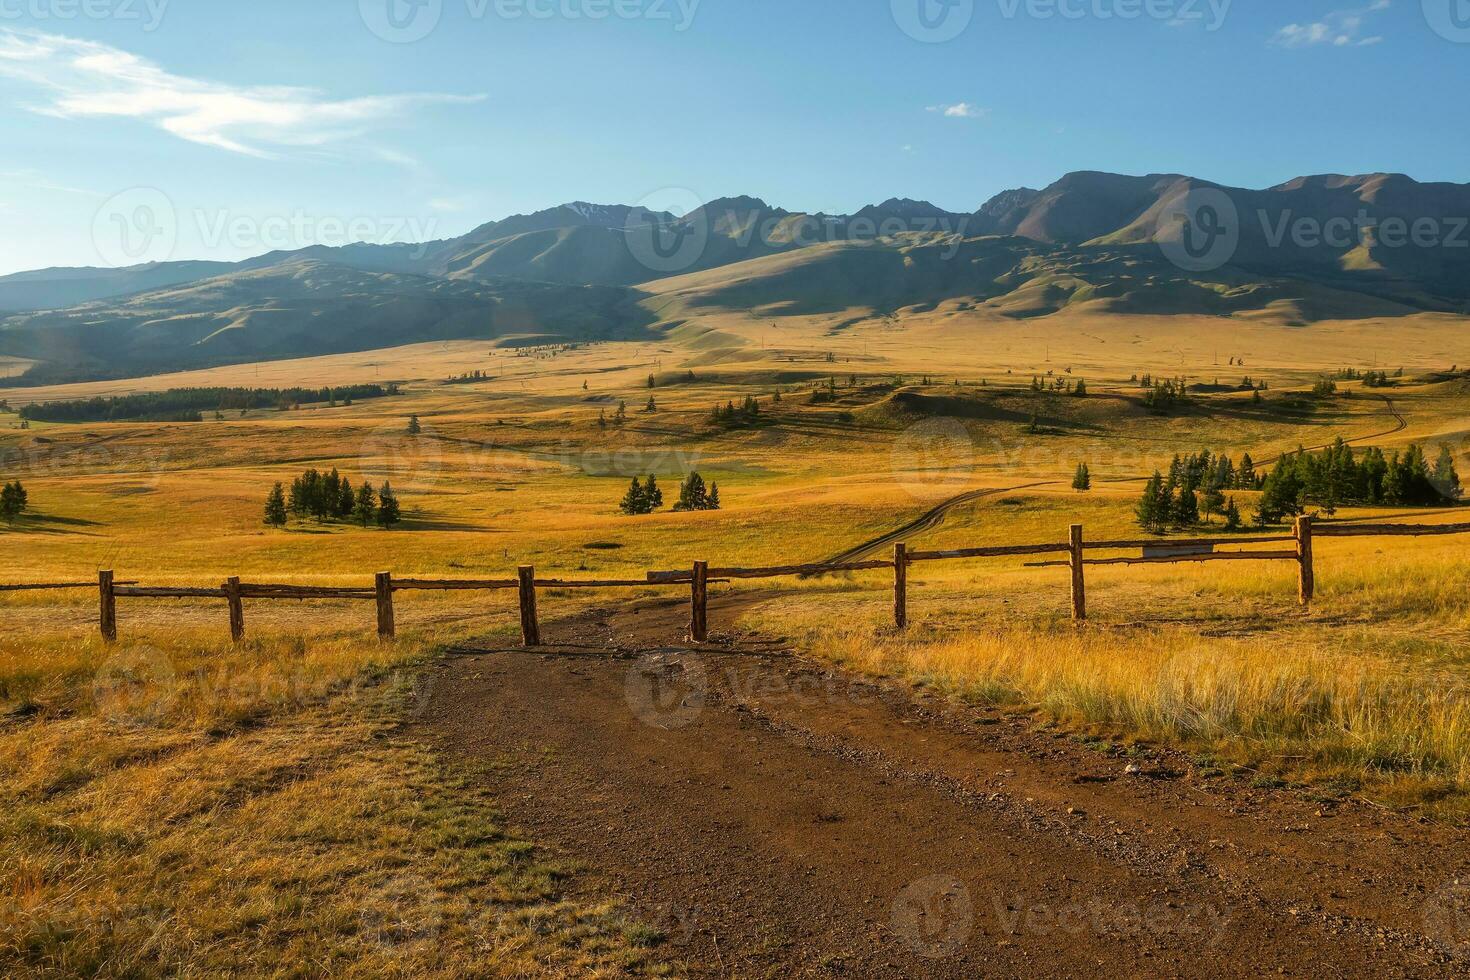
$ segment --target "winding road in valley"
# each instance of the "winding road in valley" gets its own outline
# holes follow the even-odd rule
[[[974,502],[991,497],[1033,489],[1064,486],[1066,481],[1052,480],[1001,488],[994,488],[966,491],[944,501],[914,520],[892,531],[822,560],[829,564],[863,561],[889,549],[894,544],[939,527],[951,512]],[[1384,430],[1343,440],[1351,446],[1395,435],[1407,429],[1409,424],[1405,416],[1398,411],[1392,399],[1378,394],[1387,406],[1387,413],[1395,419],[1395,425]],[[1150,477],[1146,475],[1099,480],[1095,482],[1110,484],[1122,484],[1146,482]],[[1259,465],[1272,465],[1281,458],[1280,454],[1254,461]],[[1317,451],[1332,446],[1332,441],[1320,445],[1305,447],[1310,451]]]

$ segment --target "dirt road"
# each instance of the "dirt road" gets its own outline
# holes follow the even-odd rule
[[[893,682],[871,683],[788,653],[777,639],[728,636],[729,650],[678,650],[687,610],[666,601],[619,607],[557,625],[554,636],[583,646],[560,651],[455,656],[440,669],[420,728],[449,752],[478,763],[511,825],[589,869],[576,885],[590,895],[614,895],[667,936],[657,951],[681,972],[699,976],[977,977],[982,976],[1463,976],[1470,967],[1470,846],[1462,833],[1382,813],[1360,803],[1322,803],[1197,772],[1187,759],[1160,753],[1134,757],[1091,749],[1018,716],[952,704]],[[733,622],[733,603],[782,599],[726,597],[720,620]]]
[[[1008,487],[965,491],[943,501],[917,518],[894,530],[821,560],[829,564],[863,561],[885,552],[899,541],[912,541],[913,536],[939,527],[951,512],[968,504],[996,496],[1046,487],[1063,487],[1065,481],[1043,481]],[[1386,395],[1374,395],[1386,404],[1386,413],[1396,421],[1389,429],[1343,439],[1346,444],[1355,445],[1394,435],[1408,428],[1408,420],[1396,407],[1392,399]],[[1149,475],[1094,480],[1097,485],[1116,485],[1148,482]],[[1272,466],[1282,457],[1278,454],[1255,461],[1256,466]],[[1329,442],[1304,448],[1313,453],[1330,447],[1333,443]]]

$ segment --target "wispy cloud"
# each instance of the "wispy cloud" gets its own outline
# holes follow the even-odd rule
[[[148,122],[180,139],[258,157],[272,157],[285,148],[319,148],[358,137],[425,104],[461,104],[483,100],[480,95],[404,94],[333,100],[315,90],[295,87],[230,85],[176,75],[148,60],[104,44],[37,32],[0,29],[0,75],[30,85],[42,99],[25,106],[33,112],[59,118],[127,118]]]
[[[1319,21],[1303,24],[1293,23],[1281,28],[1270,40],[1273,45],[1288,48],[1299,48],[1323,45],[1338,47],[1364,47],[1381,43],[1384,39],[1381,35],[1368,33],[1368,22],[1373,15],[1389,8],[1392,0],[1374,0],[1368,7],[1330,12]]]
[[[948,118],[963,118],[967,119],[982,118],[990,114],[990,109],[979,107],[967,102],[960,102],[953,104],[945,104],[929,106],[926,111],[942,115]]]

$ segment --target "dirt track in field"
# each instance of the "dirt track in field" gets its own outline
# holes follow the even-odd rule
[[[1463,832],[1384,813],[1362,803],[1318,804],[1290,792],[1261,790],[1194,771],[1188,760],[1161,753],[1135,759],[1097,752],[1015,716],[952,704],[895,682],[871,682],[802,658],[769,638],[729,635],[726,648],[683,649],[686,608],[668,601],[623,606],[551,626],[547,636],[576,646],[540,651],[456,655],[441,667],[421,725],[424,735],[474,764],[495,791],[508,824],[587,870],[575,885],[589,896],[615,896],[667,937],[656,951],[681,973],[699,976],[977,977],[982,976],[1464,976],[1470,969],[1470,844]],[[783,601],[769,594],[714,602],[726,623],[743,603]]]

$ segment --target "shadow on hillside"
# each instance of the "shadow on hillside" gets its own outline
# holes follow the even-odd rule
[[[84,519],[38,514],[24,514],[13,524],[0,524],[0,533],[55,535],[63,535],[100,536],[77,529],[103,526],[98,522]]]

